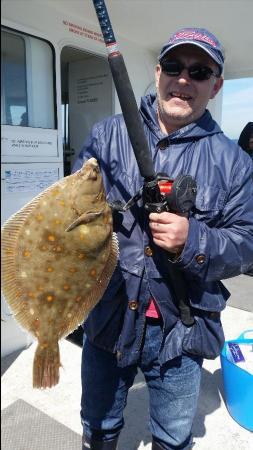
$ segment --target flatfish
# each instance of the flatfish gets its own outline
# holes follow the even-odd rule
[[[33,387],[38,388],[52,387],[59,382],[60,354],[58,341],[75,330],[101,298],[116,267],[118,255],[118,243],[112,227],[112,216],[111,209],[107,203],[102,178],[98,164],[95,158],[88,159],[79,171],[57,182],[38,195],[11,217],[4,225],[2,231],[2,289],[5,299],[18,323],[32,334],[38,341],[33,364]]]

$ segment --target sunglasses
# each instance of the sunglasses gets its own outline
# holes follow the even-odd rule
[[[206,66],[196,63],[190,66],[191,67],[186,67],[182,62],[176,61],[165,60],[160,62],[162,70],[166,75],[174,77],[178,77],[185,68],[188,72],[188,76],[192,79],[196,81],[204,81],[210,79],[211,76],[219,77],[219,74],[217,74],[210,68]]]

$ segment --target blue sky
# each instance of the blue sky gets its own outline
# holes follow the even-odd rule
[[[244,127],[249,121],[253,121],[253,77],[249,78],[243,78],[236,80],[226,80],[223,87],[223,100],[222,119],[221,128],[228,137],[232,139],[238,139],[241,132]]]

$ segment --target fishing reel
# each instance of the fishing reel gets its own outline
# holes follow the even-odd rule
[[[124,212],[130,208],[142,197],[145,210],[158,213],[165,211],[188,216],[190,211],[194,207],[197,191],[197,185],[195,180],[189,175],[180,175],[173,180],[165,174],[159,173],[152,181],[145,181],[143,186],[125,205],[120,201],[115,201],[110,204],[113,210]]]
[[[197,185],[195,180],[189,175],[180,175],[174,179],[169,178],[166,174],[157,174],[156,179],[156,186],[152,186],[152,181],[144,184],[143,190],[144,206],[147,211],[159,213],[165,211],[183,215],[188,215],[189,211],[194,207],[197,191]]]

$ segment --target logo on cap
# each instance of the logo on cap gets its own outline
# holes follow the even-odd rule
[[[217,45],[214,40],[211,39],[211,38],[204,34],[194,31],[180,31],[182,32],[178,32],[172,36],[168,43],[171,44],[175,43],[178,40],[193,40],[202,41],[209,44],[214,47],[217,47]]]

